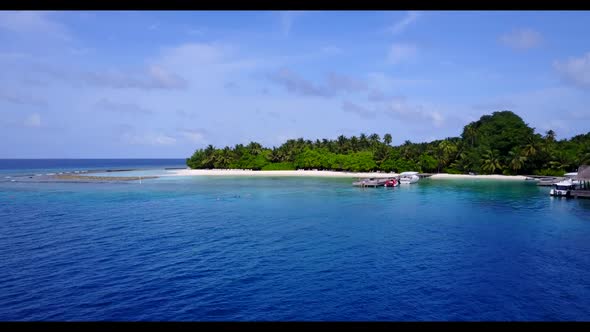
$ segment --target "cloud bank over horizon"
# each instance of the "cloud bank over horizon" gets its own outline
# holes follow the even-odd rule
[[[142,157],[183,158],[209,143],[219,147],[257,141],[266,146],[278,145],[290,138],[320,139],[374,133],[392,133],[394,145],[405,141],[420,142],[460,135],[464,125],[494,111],[512,110],[539,132],[555,129],[559,140],[590,131],[590,46],[579,27],[590,27],[590,13],[580,12],[327,12],[5,12],[0,13],[0,63],[4,69],[0,81],[0,128],[9,139],[0,141],[0,158],[137,158]]]

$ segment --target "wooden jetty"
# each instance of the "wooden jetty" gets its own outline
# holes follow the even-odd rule
[[[430,177],[435,174],[433,173],[420,173],[416,175],[421,179]]]
[[[541,178],[537,178],[539,179],[537,183],[538,186],[551,186],[556,183],[560,182],[566,179],[565,177],[545,177]]]
[[[590,190],[572,190],[570,193],[571,197],[578,198],[589,198],[590,200]]]
[[[357,182],[353,182],[353,186],[362,187],[380,187],[384,186],[387,181],[394,179],[398,181],[400,180],[400,175],[390,177],[386,178],[359,178]],[[420,177],[420,179],[421,179],[429,177],[433,175],[434,174],[428,173],[420,173],[416,175]]]

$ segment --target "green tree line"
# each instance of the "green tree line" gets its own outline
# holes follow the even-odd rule
[[[397,172],[410,171],[429,172],[497,174],[513,175],[517,174],[562,175],[566,172],[575,171],[579,165],[590,163],[590,133],[575,136],[570,139],[557,140],[554,131],[550,130],[543,135],[537,133],[517,115],[510,111],[499,111],[489,115],[484,115],[478,120],[467,124],[459,137],[451,137],[426,143],[414,143],[407,141],[398,146],[392,146],[392,134],[385,134],[382,138],[377,134],[346,137],[342,134],[334,140],[325,139],[312,141],[301,138],[288,140],[279,147],[267,148],[256,142],[252,142],[247,145],[238,144],[233,147],[218,149],[211,145],[203,149],[198,149],[186,162],[189,167],[195,169],[233,169],[278,170],[312,169],[363,172],[372,171]]]

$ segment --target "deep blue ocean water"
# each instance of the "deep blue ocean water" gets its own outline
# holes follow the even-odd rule
[[[463,321],[514,320],[590,320],[590,200],[549,198],[548,189],[531,183],[482,180],[425,180],[404,187],[359,189],[351,186],[352,179],[241,177],[164,177],[139,183],[0,183],[0,320],[23,321],[276,321],[459,320]]]

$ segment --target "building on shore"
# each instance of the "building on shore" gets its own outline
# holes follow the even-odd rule
[[[590,165],[581,165],[578,169],[577,176],[574,178],[579,181],[579,188],[573,191],[572,193],[574,197],[581,197],[590,198]]]

